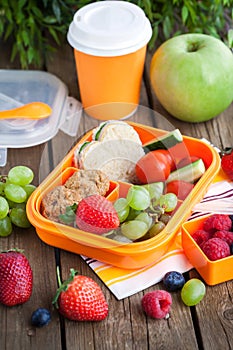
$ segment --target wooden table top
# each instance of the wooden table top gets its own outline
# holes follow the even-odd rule
[[[172,316],[167,320],[154,320],[146,317],[139,306],[143,294],[150,290],[163,288],[161,283],[120,301],[115,298],[98,277],[77,254],[54,248],[41,241],[33,228],[23,230],[16,228],[9,237],[0,239],[0,250],[7,249],[14,247],[22,248],[29,260],[34,273],[33,293],[29,301],[25,304],[13,307],[0,306],[0,349],[9,350],[24,350],[33,349],[37,350],[116,349],[181,349],[222,350],[233,349],[233,285],[232,281],[211,287],[206,285],[206,294],[201,303],[194,307],[189,308],[181,302],[179,293],[173,293]],[[75,268],[81,273],[91,277],[99,283],[106,297],[109,307],[109,315],[105,320],[97,323],[87,322],[74,322],[61,318],[51,303],[57,287],[56,272],[56,264],[61,266],[62,276],[67,276],[71,267]],[[232,146],[233,134],[232,122],[233,118],[233,104],[224,112],[214,119],[204,123],[194,124],[182,122],[171,117],[158,102],[150,86],[148,75],[151,53],[148,52],[141,92],[141,105],[146,106],[160,113],[166,118],[185,135],[200,138],[204,137],[220,148]],[[48,174],[62,159],[73,143],[76,140],[60,131],[50,142],[29,148],[8,149],[7,163],[5,168],[0,168],[0,173],[4,174],[12,167],[16,165],[26,165],[31,167],[36,175],[34,183],[38,185],[42,178]],[[58,51],[52,59],[44,62],[44,70],[54,74],[66,84],[69,91],[69,95],[79,99],[76,73],[72,49],[65,43],[63,49]],[[49,308],[53,317],[49,325],[40,329],[32,327],[30,323],[31,313],[39,307]],[[0,64],[0,69],[20,69],[18,62],[10,63],[10,49],[6,44],[0,43],[1,47]],[[81,121],[78,134],[80,135],[97,125],[97,121],[91,118],[83,117]],[[199,276],[194,268],[185,277]]]

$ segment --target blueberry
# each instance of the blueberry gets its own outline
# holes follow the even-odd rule
[[[32,325],[38,327],[42,327],[46,325],[50,322],[51,318],[51,314],[50,313],[47,309],[43,308],[39,308],[33,312],[31,317],[31,321]]]
[[[185,281],[184,276],[179,272],[175,271],[171,271],[166,273],[163,279],[163,282],[165,286],[168,291],[175,291],[181,289],[185,283]]]
[[[231,218],[232,224],[231,231],[233,231],[233,215],[229,215],[230,220]]]
[[[230,252],[232,256],[233,254],[233,242],[230,246]]]

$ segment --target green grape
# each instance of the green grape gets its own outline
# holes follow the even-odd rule
[[[0,219],[2,219],[6,217],[9,211],[9,206],[7,201],[4,197],[0,196]]]
[[[126,222],[121,225],[121,233],[129,239],[133,241],[138,239],[145,235],[148,230],[148,227],[146,223],[142,221],[136,220],[132,220]]]
[[[141,212],[141,210],[136,210],[130,207],[128,217],[127,215],[126,221],[134,220],[136,216],[140,214]]]
[[[26,208],[26,202],[18,203],[12,201],[8,199],[8,204],[10,209],[15,208],[21,208],[25,210]]]
[[[169,212],[173,211],[176,207],[178,202],[177,196],[173,193],[168,193],[161,196],[158,201],[160,206],[163,207],[165,212]]]
[[[125,221],[129,214],[130,208],[126,199],[127,198],[120,198],[116,200],[114,204],[115,210],[117,211],[118,217],[121,223]]]
[[[33,171],[29,168],[26,166],[16,166],[12,168],[11,168],[9,172],[8,173],[8,179],[10,183],[17,185],[23,186],[27,185],[31,183],[34,177]]]
[[[155,236],[161,232],[165,227],[166,226],[165,223],[161,222],[163,221],[159,221],[155,223],[154,223],[152,227],[150,228],[149,233],[150,238],[154,237]]]
[[[145,222],[147,226],[148,231],[151,226],[153,221],[153,220],[151,216],[147,213],[146,212],[142,212],[134,218],[136,219],[134,220],[137,220]]]
[[[17,203],[21,203],[25,202],[26,198],[27,198],[27,194],[25,190],[20,186],[15,184],[10,184],[12,183],[5,185],[5,195],[7,199]]]
[[[197,304],[202,300],[204,296],[206,291],[205,284],[200,280],[196,278],[193,278],[186,282],[182,288],[181,293],[181,298],[185,305],[189,306],[193,306]]]
[[[36,188],[36,186],[32,184],[28,184],[24,186],[23,187],[23,188],[25,191],[27,195],[27,199],[29,198],[32,193],[33,193]]]
[[[155,182],[157,183],[153,183],[142,185],[145,188],[149,191],[150,197],[152,199],[159,199],[162,194],[163,194],[164,186],[163,182]]]
[[[143,210],[147,209],[150,205],[150,195],[148,190],[142,186],[136,185],[132,185],[134,186],[131,186],[127,194],[126,198],[130,207],[137,210]]]
[[[0,181],[0,195],[4,195],[5,183]]]
[[[10,219],[9,216],[4,217],[6,218],[0,219],[0,236],[3,237],[9,236],[12,232],[12,224]]]
[[[132,240],[128,239],[126,236],[120,235],[116,234],[118,235],[113,236],[113,239],[118,242],[123,243],[127,243],[125,244],[129,243],[132,243]]]
[[[10,218],[13,224],[21,228],[27,228],[31,226],[31,225],[27,217],[26,212],[26,211],[21,208],[13,208],[10,213]]]
[[[171,219],[171,215],[170,215],[166,213],[165,213],[161,215],[159,219],[159,220],[165,224],[166,225]]]

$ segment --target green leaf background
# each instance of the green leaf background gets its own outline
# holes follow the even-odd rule
[[[94,2],[85,0],[0,0],[0,42],[10,40],[12,41],[11,61],[19,58],[22,69],[27,69],[32,65],[39,68],[42,67],[45,58],[65,41],[69,25],[72,20],[74,14],[77,10],[85,5]],[[153,34],[149,45],[149,49],[154,49],[166,40],[173,36],[189,32],[204,33],[218,38],[225,42],[230,48],[233,48],[233,0],[211,0],[205,1],[183,0],[135,0],[130,2],[136,4],[144,10],[151,23],[153,30]]]

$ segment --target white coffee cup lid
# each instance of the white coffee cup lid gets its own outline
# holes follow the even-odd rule
[[[67,38],[71,46],[77,50],[89,54],[99,56],[115,56],[127,54],[135,51],[146,45],[149,41],[152,35],[152,30],[150,22],[142,9],[138,6],[125,1],[101,1],[92,3],[83,7],[75,13],[73,20],[69,27]]]

